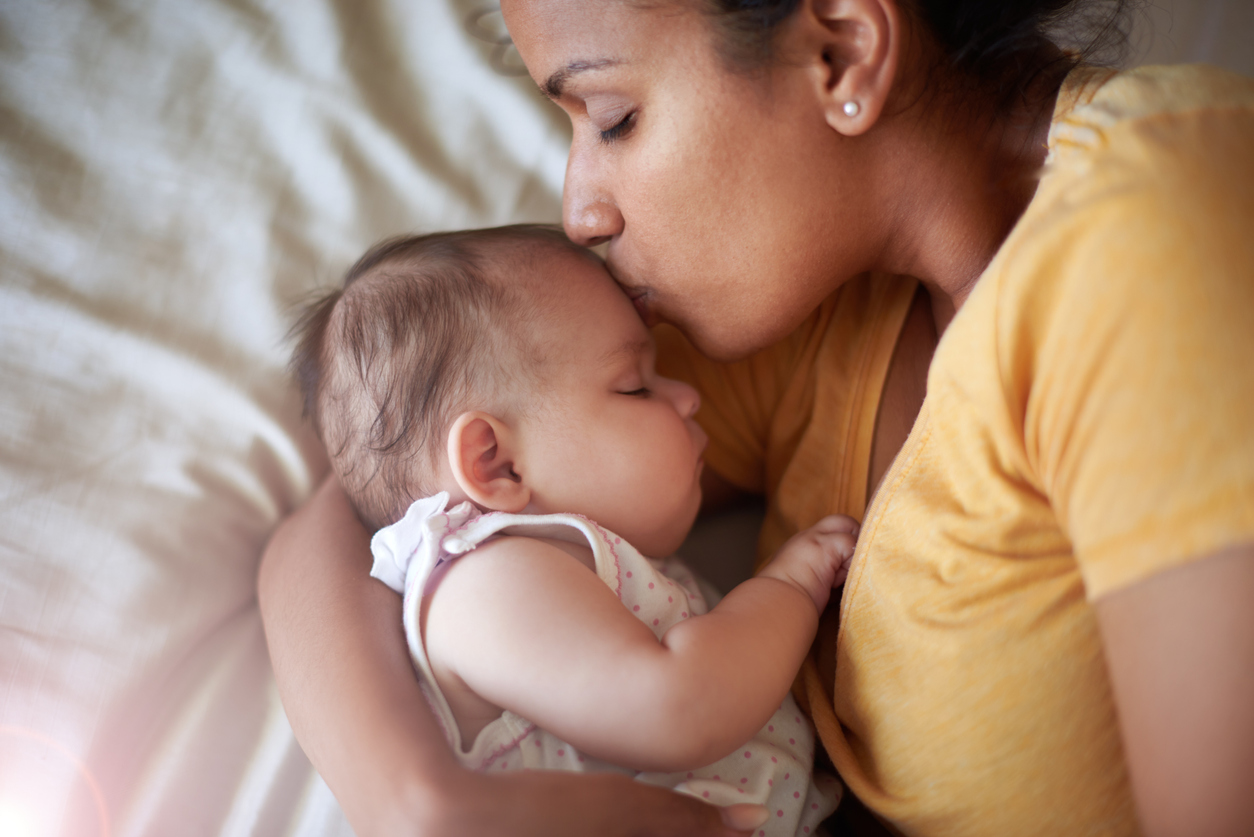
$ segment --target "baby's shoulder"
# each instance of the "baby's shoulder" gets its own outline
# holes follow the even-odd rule
[[[590,547],[552,538],[509,534],[495,536],[466,553],[446,561],[434,583],[428,586],[427,596],[447,602],[455,600],[482,604],[495,594],[515,595],[521,590],[536,585],[548,584],[573,572],[584,573],[585,568],[595,572],[595,559]]]
[[[453,563],[479,563],[483,572],[488,566],[508,565],[512,567],[526,567],[530,570],[543,568],[550,562],[558,562],[560,567],[564,558],[571,558],[595,572],[595,558],[592,548],[586,543],[577,543],[562,538],[534,535],[509,534],[496,535]],[[478,561],[466,561],[476,557]]]

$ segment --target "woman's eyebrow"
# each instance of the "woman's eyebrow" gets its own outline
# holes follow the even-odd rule
[[[557,99],[561,97],[563,88],[570,77],[582,72],[600,69],[622,63],[614,59],[600,59],[589,61],[574,61],[550,75],[546,81],[541,87],[542,92],[551,99]]]

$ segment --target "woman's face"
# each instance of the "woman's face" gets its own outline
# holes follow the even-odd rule
[[[537,84],[571,117],[573,134],[564,193],[564,225],[571,239],[590,245],[608,241],[608,266],[647,319],[675,322],[705,353],[718,358],[736,358],[785,336],[839,284],[870,264],[868,223],[847,198],[858,193],[856,161],[847,140],[828,126],[820,101],[822,71],[804,60],[777,62],[757,75],[731,71],[717,50],[718,33],[710,19],[686,4],[647,6],[617,0],[507,0],[502,5],[511,35]]]

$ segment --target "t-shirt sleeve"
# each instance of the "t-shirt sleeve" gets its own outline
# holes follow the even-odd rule
[[[696,419],[711,438],[705,456],[707,465],[738,488],[755,493],[765,492],[767,447],[773,420],[787,387],[812,353],[805,352],[829,306],[825,304],[784,340],[738,362],[716,362],[704,356],[674,327],[663,325],[653,330],[658,347],[658,370],[663,375],[690,383],[699,391],[702,401]]]
[[[1096,161],[1095,170],[1115,173],[1101,187],[1089,188],[1077,179],[1073,199],[1060,201],[1057,229],[1036,236],[1040,274],[1023,293],[1008,287],[999,302],[1000,355],[1006,390],[1023,422],[1023,438],[1043,490],[1071,541],[1091,600],[1232,545],[1254,542],[1254,217],[1254,114],[1229,114],[1161,122],[1147,120],[1110,139],[1120,157]],[[1119,181],[1119,162],[1139,157],[1135,171],[1155,173]],[[1206,154],[1166,157],[1173,149],[1205,147]]]

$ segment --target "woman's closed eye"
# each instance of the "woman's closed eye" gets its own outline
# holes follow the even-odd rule
[[[632,111],[627,113],[624,117],[611,127],[607,129],[599,131],[600,140],[604,143],[611,143],[623,137],[630,131],[634,124],[636,112]]]

